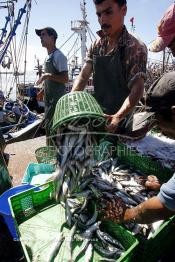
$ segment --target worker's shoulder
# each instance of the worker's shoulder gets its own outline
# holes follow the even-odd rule
[[[146,51],[144,52],[147,52],[147,48],[146,44],[142,41],[140,37],[134,33],[128,32],[128,42],[132,44],[130,45],[136,46],[144,50]]]
[[[60,50],[61,49],[56,48],[53,55],[54,55],[54,58],[59,58],[57,57],[62,58],[60,57],[65,58],[66,58],[65,54]]]

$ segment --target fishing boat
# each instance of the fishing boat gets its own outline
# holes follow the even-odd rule
[[[14,101],[5,99],[4,102],[1,97],[0,100],[0,131],[3,135],[6,142],[6,143],[10,143],[19,141],[34,137],[37,135],[37,129],[41,124],[42,120],[41,116],[36,114],[29,110],[29,109],[22,101],[18,100]]]
[[[42,123],[42,115],[39,115],[37,111],[33,113],[28,106],[28,101],[25,101],[24,96],[19,92],[20,80],[20,76],[23,76],[23,86],[26,86],[26,75],[27,69],[26,65],[27,45],[27,34],[28,30],[31,7],[32,0],[26,0],[23,7],[16,12],[17,1],[8,1],[0,3],[0,8],[8,10],[8,16],[5,17],[5,26],[1,30],[2,32],[0,36],[0,73],[1,83],[0,92],[1,90],[0,99],[0,131],[3,135],[5,139],[6,143],[10,143],[27,139],[31,138],[39,134],[38,130]],[[16,31],[19,25],[23,24],[23,29],[21,35],[21,40],[18,44]],[[24,62],[21,62],[23,58]]]

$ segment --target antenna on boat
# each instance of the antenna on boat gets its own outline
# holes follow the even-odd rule
[[[86,37],[87,28],[86,30],[88,23],[86,19],[87,18],[86,7],[86,1],[84,0],[80,3],[80,6],[82,14],[82,20],[71,21],[71,30],[78,34],[80,36],[81,42],[81,60],[82,67],[85,62],[86,52],[86,46],[87,36]]]

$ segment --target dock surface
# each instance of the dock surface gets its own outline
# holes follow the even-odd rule
[[[46,138],[45,136],[41,136],[39,137],[23,141],[10,144],[7,145],[5,149],[5,153],[9,154],[9,159],[8,168],[9,174],[12,178],[12,182],[13,186],[15,186],[20,185],[25,171],[27,167],[30,162],[37,162],[35,155],[35,150],[41,147],[46,145]]]

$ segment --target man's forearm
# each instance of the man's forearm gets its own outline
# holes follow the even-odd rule
[[[83,91],[87,83],[87,82],[83,77],[79,76],[75,79],[73,86],[72,91]]]
[[[92,64],[88,63],[85,63],[79,75],[75,80],[73,86],[72,91],[80,91],[84,90],[85,87],[92,72]]]
[[[118,119],[120,119],[120,121],[126,117],[132,110],[135,106],[136,105],[131,105],[129,98],[130,97],[127,97],[124,102],[122,106],[116,114],[115,114]]]
[[[142,96],[143,96],[144,88],[144,83],[143,79],[139,79],[138,81],[133,87],[131,91],[129,96],[126,98],[123,104],[116,114],[117,118],[121,120],[125,118],[135,107],[139,101]]]
[[[63,84],[68,83],[68,75],[66,74],[59,74],[61,75],[53,74],[49,74],[47,79],[58,83],[62,83]]]
[[[167,209],[160,201],[158,197],[154,197],[142,203],[134,208],[130,208],[126,209],[123,219],[123,223],[130,222],[132,221],[136,223],[143,224],[147,224],[160,220],[165,219],[169,217],[174,214],[174,212]]]

